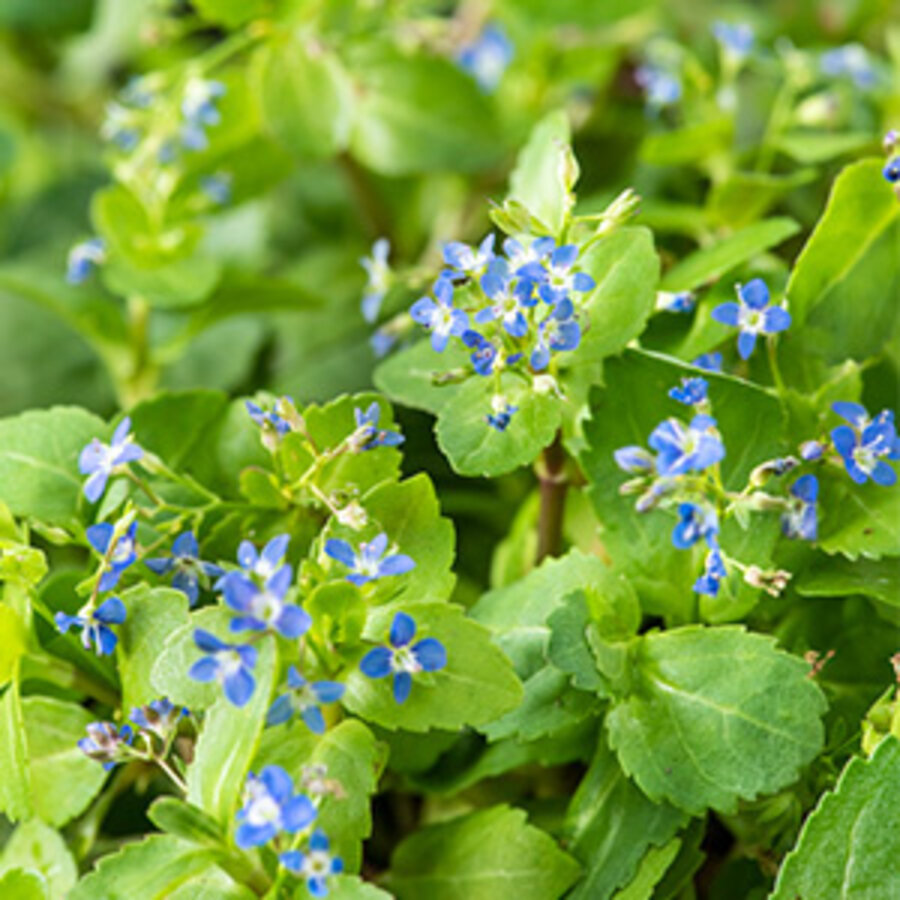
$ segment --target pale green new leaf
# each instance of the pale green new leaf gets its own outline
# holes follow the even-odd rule
[[[377,367],[374,377],[375,385],[393,400],[406,406],[438,414],[460,388],[458,384],[435,384],[435,376],[452,370],[469,366],[469,356],[464,347],[454,342],[449,345],[443,353],[433,351],[429,340],[425,339],[392,354]]]
[[[5,900],[50,900],[46,879],[39,872],[28,869],[16,868],[10,870],[0,878],[0,895]]]
[[[10,821],[14,822],[27,818],[32,812],[31,794],[24,720],[19,689],[18,679],[14,678],[0,698],[0,771],[4,772],[4,777],[0,778],[0,810]]]
[[[33,819],[16,827],[0,856],[0,874],[17,867],[39,872],[45,878],[48,900],[64,900],[78,878],[76,863],[62,836],[54,829],[44,824],[38,819]]]
[[[690,626],[639,637],[631,650],[631,687],[626,696],[614,701],[606,721],[611,746],[617,753],[623,768],[651,799],[668,801],[697,816],[708,807],[724,812],[734,812],[739,798],[751,800],[789,785],[822,748],[825,733],[820,719],[827,706],[822,692],[808,676],[809,667],[803,660],[776,649],[774,639],[733,626],[708,627]]]
[[[577,863],[560,849],[548,834],[527,823],[524,811],[503,806],[497,806],[421,830],[402,842],[394,853],[388,886],[399,900],[495,900],[499,897],[514,897],[518,900],[557,900],[577,878],[579,870]]]
[[[664,846],[648,850],[640,864],[638,871],[634,879],[624,888],[615,894],[614,900],[651,900],[654,894],[654,890],[664,877],[675,860],[681,848],[681,842],[677,837]]]
[[[870,759],[854,758],[846,765],[834,790],[824,794],[816,808],[806,821],[796,845],[785,859],[778,877],[772,900],[883,900],[900,895],[900,805],[896,802],[900,791],[900,741],[888,736],[878,746]]]

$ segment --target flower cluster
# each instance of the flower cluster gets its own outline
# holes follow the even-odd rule
[[[444,247],[445,269],[434,284],[431,296],[422,297],[411,306],[411,317],[430,331],[433,350],[443,353],[451,338],[457,338],[469,350],[472,369],[481,377],[498,376],[505,368],[529,369],[533,375],[552,367],[555,354],[576,350],[582,338],[581,309],[586,294],[596,286],[593,277],[577,268],[579,248],[573,244],[558,246],[551,237],[539,237],[523,244],[511,237],[504,241],[502,256],[494,252],[494,235],[488,235],[477,248],[453,241]],[[489,425],[503,430],[516,408],[503,406],[503,417],[485,416]]]

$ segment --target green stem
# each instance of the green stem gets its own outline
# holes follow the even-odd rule
[[[786,387],[780,369],[777,357],[776,339],[773,335],[769,335],[766,340],[768,357],[773,381],[780,396],[785,396]]]
[[[85,694],[108,706],[115,708],[119,706],[119,696],[114,690],[84,672],[68,661],[46,654],[29,652],[23,659],[22,679],[32,678],[42,680],[61,687],[71,689]]]
[[[150,351],[149,330],[151,308],[149,302],[141,296],[133,295],[128,298],[127,305],[132,355],[131,367],[127,377],[116,386],[122,406],[130,407],[151,394],[155,385],[158,372],[151,359]]]
[[[565,471],[566,454],[562,444],[562,434],[558,432],[553,442],[544,450],[538,468],[540,499],[540,509],[538,525],[538,545],[536,563],[540,563],[545,558],[559,555],[562,548],[562,537],[565,503],[568,481]]]
[[[765,130],[760,142],[760,150],[754,170],[761,173],[767,172],[771,169],[775,155],[775,142],[786,122],[794,96],[794,86],[790,79],[786,78],[775,97]]]

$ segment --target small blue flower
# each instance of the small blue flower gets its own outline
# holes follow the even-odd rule
[[[121,600],[116,597],[110,597],[94,610],[87,611],[83,609],[73,616],[58,611],[53,618],[59,631],[64,634],[71,628],[81,628],[81,643],[85,650],[89,650],[93,642],[97,655],[108,655],[113,653],[117,643],[117,635],[107,626],[122,624],[126,618],[126,610]]]
[[[306,879],[306,885],[309,892],[313,897],[320,898],[327,896],[328,892],[327,877],[343,872],[343,863],[341,859],[329,853],[330,841],[322,830],[317,829],[312,832],[309,840],[308,851],[292,850],[281,853],[279,859],[285,868]]]
[[[655,65],[647,64],[638,68],[635,72],[635,79],[639,86],[643,88],[648,107],[652,110],[657,110],[677,103],[682,95],[682,88],[681,81],[677,74]]]
[[[595,287],[595,280],[585,272],[573,272],[572,270],[580,251],[576,245],[570,244],[555,248],[546,264],[534,263],[524,266],[521,270],[521,274],[538,282],[538,291],[542,299],[550,305],[555,305],[569,298],[570,292],[586,293]]]
[[[364,413],[359,407],[354,409],[356,428],[363,430],[363,438],[359,446],[359,450],[370,450],[380,447],[396,447],[403,443],[405,439],[399,432],[378,428],[378,423],[380,416],[380,407],[377,402],[373,402]]]
[[[900,156],[897,156],[888,161],[883,170],[883,176],[890,184],[897,184],[900,180]]]
[[[571,300],[567,298],[557,303],[548,317],[539,324],[537,344],[531,355],[530,364],[535,371],[541,371],[549,365],[551,352],[572,351],[578,347],[581,337],[580,325],[574,317],[574,310]]]
[[[456,59],[458,66],[473,77],[485,93],[492,93],[498,86],[506,69],[513,58],[514,48],[504,31],[497,24],[488,24],[475,40],[459,49]]]
[[[410,309],[410,314],[414,321],[429,329],[431,333],[431,346],[437,352],[443,352],[451,336],[461,336],[468,326],[468,315],[463,311],[453,306],[453,286],[450,280],[442,276],[435,283],[433,287],[434,299],[426,296],[416,301]]]
[[[712,26],[713,35],[726,53],[738,60],[745,58],[752,50],[755,40],[753,28],[747,23],[732,24],[721,21],[715,21]]]
[[[685,502],[679,505],[678,510],[680,518],[673,531],[672,536],[673,545],[678,549],[688,549],[700,540],[704,540],[713,545],[718,534],[719,527],[718,518],[715,511],[711,509],[706,509],[694,503]]]
[[[685,405],[692,406],[703,403],[707,400],[708,382],[700,376],[694,377],[685,377],[681,379],[681,386],[672,387],[669,391],[669,397]]]
[[[633,445],[614,450],[614,459],[617,466],[624,471],[631,474],[648,474],[654,472],[656,467],[656,462],[654,458],[644,447]]]
[[[342,698],[345,688],[342,683],[331,681],[308,682],[293,664],[288,671],[288,684],[290,692],[279,696],[273,703],[268,712],[266,722],[270,727],[290,720],[298,713],[309,729],[318,735],[325,732],[325,723],[320,704],[336,703]]]
[[[203,176],[199,183],[201,192],[215,205],[222,206],[230,202],[232,196],[233,178],[232,174],[228,172],[220,172]]]
[[[723,356],[721,352],[711,352],[702,355],[693,360],[691,364],[698,368],[715,373],[721,373],[723,368]]]
[[[222,82],[197,78],[191,78],[186,85],[181,105],[183,120],[180,136],[182,145],[187,149],[197,151],[206,149],[209,143],[205,128],[221,123],[221,115],[216,105],[217,100],[226,93],[226,87]]]
[[[656,297],[655,308],[659,311],[664,311],[674,313],[687,313],[693,310],[696,304],[696,295],[689,291],[670,292],[666,291],[658,291]]]
[[[706,556],[704,573],[697,579],[692,589],[698,593],[710,596],[718,596],[721,580],[726,577],[727,571],[721,551],[717,545],[712,545]]]
[[[481,287],[488,298],[494,301],[490,306],[479,311],[474,318],[476,323],[482,324],[499,319],[507,333],[517,338],[525,336],[528,326],[523,310],[535,305],[534,284],[527,277],[513,280],[506,260],[498,256],[491,263],[486,273],[481,279]]]
[[[326,554],[351,570],[351,574],[346,576],[346,580],[356,585],[360,586],[383,577],[405,574],[415,568],[415,563],[409,556],[402,554],[384,556],[388,545],[388,539],[386,533],[380,533],[370,541],[360,543],[358,554],[347,541],[340,539],[327,539],[324,550]]]
[[[821,441],[813,440],[804,442],[800,445],[799,450],[801,458],[806,461],[816,461],[822,458],[827,449],[827,445]]]
[[[127,749],[133,739],[132,729],[126,724],[117,729],[112,722],[94,722],[86,725],[87,737],[80,739],[77,743],[78,748],[90,758],[103,763],[103,768],[108,771],[127,757],[128,753]]]
[[[279,534],[269,540],[261,552],[249,540],[242,540],[238,548],[237,559],[239,564],[247,575],[256,576],[264,582],[283,568],[287,567],[289,575],[291,569],[284,561],[290,541],[290,534]]]
[[[276,403],[276,408],[272,410],[265,410],[253,401],[245,400],[245,407],[252,420],[265,431],[270,431],[279,436],[283,436],[292,430],[292,426],[278,411],[281,401]],[[283,399],[292,403],[290,396]]]
[[[198,648],[206,654],[191,666],[188,672],[189,677],[200,682],[209,682],[215,680],[222,684],[226,698],[235,706],[242,707],[248,702],[255,688],[255,681],[252,672],[257,660],[257,650],[249,645],[237,645],[226,643],[204,629],[194,629],[194,641]]]
[[[788,311],[779,306],[769,305],[770,296],[768,288],[762,280],[757,278],[744,285],[738,285],[737,292],[740,303],[728,302],[718,305],[712,312],[712,318],[725,325],[739,328],[738,349],[739,355],[746,360],[753,352],[758,334],[774,334],[787,329],[791,323],[791,317]]]
[[[376,330],[369,339],[369,343],[374,355],[378,358],[384,357],[397,342],[397,336],[385,327]]]
[[[89,276],[94,267],[101,265],[106,261],[106,243],[101,237],[95,237],[77,244],[70,249],[68,256],[66,280],[71,284],[77,285],[83,283]]]
[[[657,466],[658,472],[665,477],[684,474],[690,471],[701,471],[721,461],[725,455],[725,448],[718,433],[715,429],[716,423],[713,418],[705,415],[696,415],[688,426],[679,420],[672,418],[666,420],[653,431],[648,442],[651,448],[658,452]]]
[[[472,350],[470,357],[475,372],[482,376],[487,376],[492,373],[499,354],[497,346],[478,332],[470,329],[464,332],[461,337],[464,344]]]
[[[101,125],[100,132],[102,139],[116,145],[123,153],[129,153],[135,149],[140,142],[141,132],[136,126],[136,114],[117,102],[107,104],[105,117]]]
[[[513,415],[518,411],[518,407],[510,404],[504,401],[505,405],[485,417],[488,424],[492,427],[501,432],[506,430],[510,423]]]
[[[449,242],[444,245],[443,252],[444,261],[450,268],[449,272],[444,273],[447,278],[468,277],[474,277],[483,274],[495,256],[493,248],[495,240],[494,234],[489,234],[482,241],[477,249],[461,242]]]
[[[104,558],[108,556],[97,589],[102,592],[112,590],[118,583],[122,572],[136,561],[135,540],[137,523],[133,522],[124,534],[119,535],[110,553],[110,544],[115,532],[115,526],[110,523],[100,523],[90,526],[86,531],[86,537],[93,548]]]
[[[900,440],[897,435],[893,413],[886,409],[871,420],[865,408],[859,404],[848,402],[835,402],[832,410],[852,424],[839,426],[832,430],[831,437],[835,448],[842,458],[847,472],[856,483],[863,484],[870,478],[876,483],[883,486],[892,486],[897,480],[896,470],[883,460],[900,460]]]
[[[247,849],[264,845],[283,832],[295,833],[308,827],[316,818],[317,810],[311,800],[303,794],[294,794],[292,779],[281,766],[269,765],[263,768],[259,776],[249,772],[245,785],[242,806],[237,814],[238,826],[235,833],[235,842],[240,849]]]
[[[540,274],[547,257],[552,253],[556,246],[553,238],[546,236],[534,239],[528,246],[524,246],[514,238],[509,237],[504,240],[503,249],[509,263],[509,267],[515,275],[520,275],[526,266],[532,266],[532,270]],[[536,263],[542,268],[535,270],[533,267]]]
[[[864,47],[856,42],[831,49],[823,53],[820,59],[821,70],[826,75],[837,78],[847,76],[861,89],[865,89],[873,86],[876,81],[876,73],[868,53]]]
[[[815,475],[807,474],[798,478],[789,489],[793,499],[790,503],[788,510],[782,518],[782,530],[787,537],[815,541],[817,536],[817,513],[818,481]]]
[[[79,470],[81,474],[90,476],[84,484],[83,493],[90,503],[96,502],[104,492],[109,477],[120,467],[143,458],[144,450],[133,442],[130,434],[131,422],[130,417],[125,417],[117,427],[108,446],[95,438],[82,450],[79,459]]]
[[[369,651],[360,662],[360,670],[368,677],[374,679],[384,678],[393,673],[393,696],[398,705],[404,703],[410,694],[414,675],[423,672],[435,672],[445,667],[447,660],[446,650],[441,642],[435,638],[425,638],[410,646],[416,631],[415,621],[407,614],[398,611],[393,620],[389,634],[389,646],[379,646]]]
[[[195,535],[190,530],[178,536],[173,543],[171,556],[144,560],[145,565],[158,575],[164,575],[174,571],[172,586],[186,595],[192,607],[198,599],[201,578],[220,577],[225,573],[220,566],[199,559],[199,548]]]
[[[367,322],[372,323],[376,321],[383,300],[388,290],[390,282],[390,268],[388,262],[388,258],[390,251],[390,243],[387,238],[380,238],[373,243],[371,257],[364,257],[359,260],[360,264],[367,273],[367,281],[364,291],[361,306],[363,317]]]
[[[130,715],[130,720],[137,728],[155,733],[164,741],[177,726],[179,720],[188,714],[187,708],[176,706],[166,698],[161,698],[143,706],[132,708]]]

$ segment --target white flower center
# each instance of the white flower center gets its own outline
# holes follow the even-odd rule
[[[391,663],[392,670],[396,672],[406,672],[410,674],[415,674],[422,671],[422,667],[411,650],[407,645],[402,647],[394,648]]]
[[[310,877],[325,877],[331,873],[331,857],[326,851],[309,851],[304,861],[304,874]]]
[[[276,801],[267,793],[262,792],[257,796],[252,798],[247,809],[247,820],[249,824],[256,826],[268,824],[279,824],[281,817],[281,810]]]

